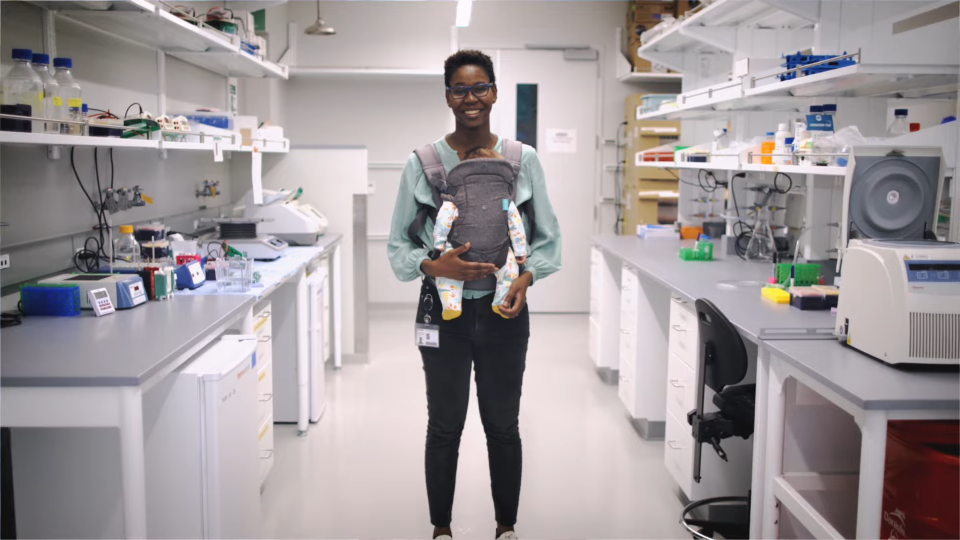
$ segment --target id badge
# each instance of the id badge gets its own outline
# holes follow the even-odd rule
[[[439,327],[440,326],[420,323],[415,324],[415,342],[418,347],[439,348]]]

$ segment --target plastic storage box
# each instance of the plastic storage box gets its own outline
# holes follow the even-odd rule
[[[37,315],[44,316],[76,316],[80,314],[81,308],[80,287],[75,284],[30,284],[22,286],[20,290],[21,301],[21,307],[24,313],[31,316]]]
[[[657,111],[663,103],[670,101],[676,100],[677,94],[650,94],[642,97],[639,112],[640,114],[644,114]]]

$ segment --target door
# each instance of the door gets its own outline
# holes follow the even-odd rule
[[[491,129],[499,136],[535,144],[546,174],[548,193],[559,220],[562,238],[562,270],[529,290],[528,296],[532,310],[536,312],[571,312],[586,313],[589,308],[590,235],[593,229],[594,187],[597,175],[598,60],[565,60],[563,50],[503,50],[490,51],[497,70],[498,101],[492,112]],[[518,109],[521,127],[518,131]]]

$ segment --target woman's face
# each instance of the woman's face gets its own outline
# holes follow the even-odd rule
[[[447,92],[446,96],[447,104],[452,110],[458,125],[469,128],[477,128],[488,124],[491,110],[497,99],[497,89],[494,85],[484,97],[477,97],[471,91],[462,99],[456,99]],[[469,87],[479,83],[490,83],[489,78],[482,67],[471,65],[465,65],[458,69],[451,78],[450,86],[464,86]]]

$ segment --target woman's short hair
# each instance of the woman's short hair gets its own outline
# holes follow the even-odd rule
[[[447,58],[444,64],[444,76],[445,86],[449,87],[454,73],[463,66],[470,65],[476,66],[481,68],[486,72],[490,83],[495,83],[495,77],[493,63],[490,57],[482,52],[477,50],[460,50]]]

